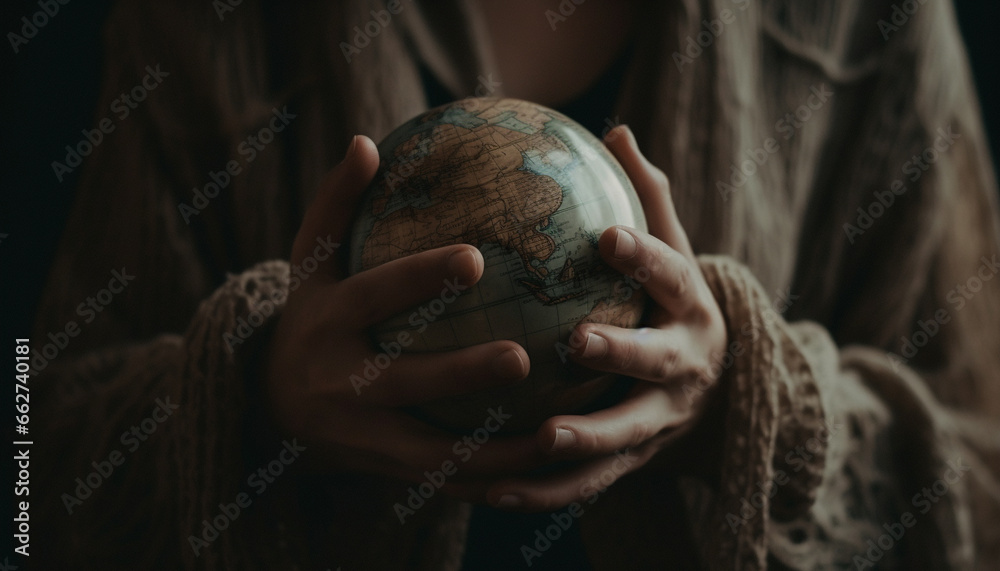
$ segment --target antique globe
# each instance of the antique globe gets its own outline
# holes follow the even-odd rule
[[[372,330],[376,342],[391,343],[407,331],[405,352],[447,351],[493,340],[511,339],[524,347],[530,359],[529,377],[513,386],[434,401],[412,412],[437,426],[461,432],[478,428],[497,406],[509,417],[502,429],[508,433],[535,430],[548,416],[589,412],[614,388],[614,377],[572,364],[571,353],[582,348],[579,339],[569,337],[577,323],[597,322],[635,328],[645,304],[638,282],[612,270],[601,259],[596,245],[602,230],[618,224],[647,229],[638,197],[620,165],[599,140],[570,118],[540,105],[514,99],[468,98],[427,111],[398,127],[379,144],[381,167],[365,194],[351,235],[349,268],[352,275],[400,257],[451,244],[468,243],[481,250],[486,265],[480,282],[456,295],[443,295],[383,323]]]

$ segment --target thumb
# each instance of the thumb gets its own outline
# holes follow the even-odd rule
[[[665,173],[650,162],[640,151],[633,132],[626,126],[619,126],[609,132],[605,140],[606,146],[619,161],[633,185],[638,195],[646,217],[649,233],[658,238],[676,250],[693,259],[694,255],[689,241],[676,212],[671,194],[669,181]]]
[[[294,241],[291,254],[291,264],[298,265],[313,251],[318,240],[341,244],[347,239],[359,200],[376,173],[380,161],[377,148],[371,139],[362,135],[356,135],[352,140],[343,160],[324,177],[316,196],[306,212],[302,223]]]

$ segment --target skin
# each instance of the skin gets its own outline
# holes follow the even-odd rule
[[[573,333],[588,342],[571,357],[587,367],[634,377],[638,382],[620,404],[588,415],[550,417],[534,435],[491,438],[450,476],[442,491],[457,497],[515,511],[550,511],[593,496],[595,479],[623,476],[654,461],[678,472],[700,475],[711,481],[718,462],[722,418],[716,380],[701,374],[725,349],[727,338],[722,313],[707,285],[674,210],[667,176],[642,155],[630,130],[625,125],[609,131],[605,141],[635,186],[646,214],[650,233],[624,227],[610,227],[600,237],[599,250],[606,263],[629,276],[646,267],[651,277],[643,286],[655,305],[644,328],[633,330],[585,323]],[[523,348],[511,341],[496,341],[452,352],[402,355],[358,394],[348,378],[362,374],[365,359],[373,360],[379,349],[373,346],[366,330],[384,319],[438,297],[445,279],[471,285],[481,279],[484,264],[480,251],[469,245],[453,245],[402,258],[350,277],[332,258],[291,294],[268,345],[263,388],[272,424],[281,433],[301,439],[311,450],[308,461],[314,470],[368,472],[415,482],[425,482],[424,471],[440,470],[444,460],[454,460],[453,445],[461,438],[416,420],[400,408],[446,396],[475,392],[516,382],[526,376],[531,364]],[[378,168],[377,148],[369,138],[356,135],[344,159],[325,179],[298,232],[289,261],[297,265],[310,254],[317,237],[332,236],[333,242],[346,242],[358,199]],[[499,56],[498,63],[512,85],[535,85],[538,91],[505,88],[510,96],[549,101],[562,97],[559,77],[549,78],[547,86],[529,69],[520,83],[511,79],[519,67]],[[533,27],[535,33],[553,34],[536,3],[533,8],[510,11],[537,17],[545,27]],[[582,4],[572,21],[597,29],[602,19],[585,17]],[[689,399],[681,388],[700,379],[701,398]],[[504,53],[504,31],[492,30],[498,54]],[[564,68],[587,61],[565,50]],[[633,459],[624,470],[615,453],[624,448]],[[532,470],[559,461],[560,469],[539,475]],[[582,76],[600,74],[595,66],[574,72]],[[575,41],[586,41],[587,34],[578,34]]]
[[[635,0],[590,0],[578,6],[565,20],[555,20],[555,31],[544,13],[548,10],[560,15],[560,0],[479,0],[479,6],[485,19],[493,48],[493,58],[506,95],[551,106],[557,106],[574,98],[594,83],[626,47],[635,16]]]

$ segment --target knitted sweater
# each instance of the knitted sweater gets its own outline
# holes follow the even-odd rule
[[[718,421],[724,456],[717,477],[703,478],[656,459],[609,488],[580,518],[587,554],[595,568],[817,569],[821,568],[988,569],[1000,563],[1000,442],[996,420],[1000,407],[1000,238],[995,182],[951,5],[930,1],[901,16],[892,2],[687,0],[645,4],[632,60],[612,122],[630,123],[644,152],[670,176],[678,212],[727,322],[729,351],[723,365],[724,416]],[[257,362],[289,286],[289,269],[285,259],[306,204],[355,132],[377,139],[425,107],[418,66],[425,65],[457,97],[469,95],[497,72],[473,1],[407,2],[374,39],[347,57],[343,48],[382,6],[361,0],[340,3],[247,1],[220,15],[212,2],[120,2],[106,26],[106,78],[99,113],[159,65],[163,80],[94,152],[84,167],[77,199],[45,292],[35,339],[79,321],[81,333],[31,381],[40,403],[38,530],[32,560],[42,568],[228,568],[459,569],[470,506],[438,494],[402,526],[392,509],[410,485],[365,474],[288,471],[268,482],[251,481],[261,466],[302,453],[291,435],[272,434],[258,393]],[[80,304],[105,285],[112,270],[136,277],[97,314],[81,321]],[[244,144],[275,117],[288,124],[261,150]],[[197,198],[233,159],[242,167],[214,197]],[[206,535],[207,521],[227,526]],[[668,509],[678,495],[685,509]]]

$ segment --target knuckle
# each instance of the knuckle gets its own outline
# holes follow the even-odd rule
[[[713,347],[717,347],[724,344],[727,337],[725,324],[718,306],[710,292],[705,292],[697,296],[696,302],[690,305],[689,314],[693,322],[705,328],[707,337],[712,341],[709,346]]]
[[[628,444],[624,447],[632,447],[637,446],[645,442],[653,436],[653,430],[649,423],[645,421],[637,421],[632,426],[630,438]]]
[[[693,283],[693,277],[690,265],[684,261],[679,263],[672,264],[672,276],[667,280],[666,285],[668,295],[678,298],[682,298],[688,295],[691,290]],[[680,254],[674,254],[676,257]]]
[[[652,169],[652,177],[657,186],[665,192],[669,193],[670,187],[670,183],[669,179],[665,173],[659,168],[654,166]]]
[[[635,273],[638,273],[638,268],[645,268],[645,271],[652,277],[654,282],[661,280],[663,275],[668,271],[666,264],[666,257],[658,252],[656,248],[652,248],[643,255],[636,263],[637,268]],[[648,283],[643,284],[648,286]]]
[[[614,367],[623,372],[628,372],[635,361],[638,351],[634,342],[630,341],[626,341],[621,343],[609,343],[609,354],[611,363]]]
[[[669,347],[664,350],[655,363],[653,371],[653,377],[657,380],[667,380],[675,375],[680,364],[680,357],[679,350],[675,347]]]

